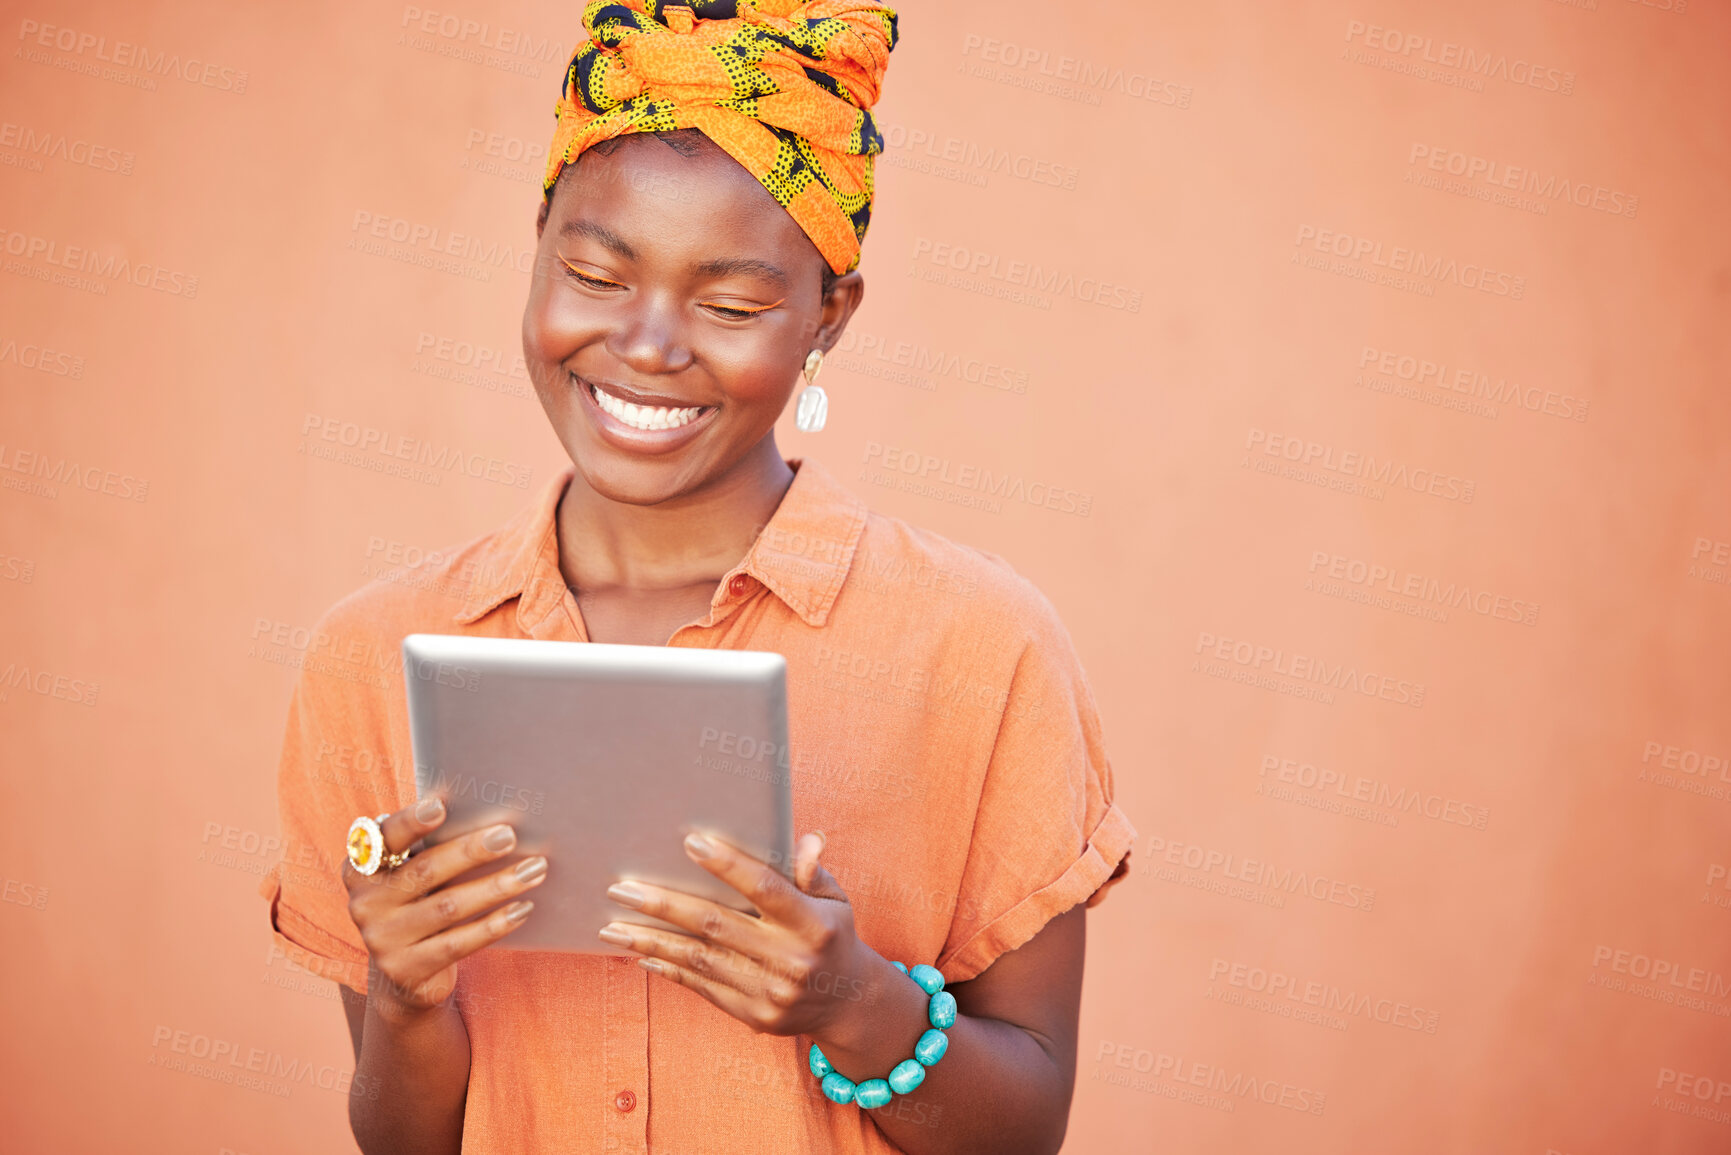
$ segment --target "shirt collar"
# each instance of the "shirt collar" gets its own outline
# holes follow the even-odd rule
[[[795,477],[779,506],[734,571],[751,575],[772,591],[810,626],[822,627],[850,570],[867,518],[867,507],[816,461],[791,457],[787,463],[796,470]],[[722,590],[726,591],[729,578],[724,578]]]
[[[741,561],[722,578],[711,612],[749,594],[734,578],[746,574],[770,590],[811,627],[822,627],[850,570],[867,517],[866,505],[814,460],[788,458],[796,474],[782,500]],[[458,624],[471,624],[512,598],[519,598],[518,621],[528,630],[552,608],[538,603],[562,598],[564,583],[559,571],[556,520],[557,506],[576,470],[569,466],[543,485],[532,503],[518,513],[483,546],[469,594],[456,616]]]

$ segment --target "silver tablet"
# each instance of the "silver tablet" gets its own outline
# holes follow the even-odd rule
[[[613,920],[667,926],[607,899],[606,888],[625,876],[672,887],[750,912],[748,901],[686,857],[681,840],[692,831],[710,832],[788,872],[792,838],[784,657],[775,653],[415,634],[402,646],[418,796],[443,796],[449,817],[427,842],[440,842],[500,821],[514,826],[518,841],[513,853],[472,873],[477,876],[539,853],[549,860],[547,879],[527,895],[536,905],[527,922],[495,947],[632,955],[597,938],[600,927]]]

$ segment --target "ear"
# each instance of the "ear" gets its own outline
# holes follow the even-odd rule
[[[853,314],[863,300],[864,284],[862,275],[856,270],[838,277],[823,301],[816,331],[813,336],[813,346],[827,353],[839,340]]]

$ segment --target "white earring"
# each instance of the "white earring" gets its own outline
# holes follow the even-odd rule
[[[802,432],[817,432],[823,430],[827,417],[828,404],[826,392],[815,382],[823,363],[823,352],[815,348],[809,352],[802,371],[806,384],[797,401],[796,412],[796,426]]]

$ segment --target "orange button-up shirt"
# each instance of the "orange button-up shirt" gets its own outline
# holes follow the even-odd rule
[[[1044,596],[1000,559],[870,511],[814,462],[794,460],[795,480],[746,555],[720,582],[706,616],[676,631],[669,645],[773,651],[786,657],[794,830],[826,832],[825,864],[849,894],[860,938],[888,959],[934,964],[951,984],[969,980],[1077,903],[1096,904],[1126,869],[1135,831],[1117,805],[1094,702],[1066,631]],[[897,1151],[859,1108],[829,1103],[806,1066],[807,1039],[759,1035],[694,993],[617,956],[487,949],[460,963],[457,1000],[472,1046],[463,1151],[649,1152],[683,1155],[819,1152],[878,1153]],[[339,869],[352,819],[398,810],[416,798],[399,647],[410,632],[586,641],[584,621],[560,571],[556,516],[569,468],[505,527],[416,568],[390,571],[330,609],[314,632],[291,704],[278,786],[286,860],[262,888],[278,943],[296,963],[365,992],[367,955],[348,911]],[[886,1109],[926,1115],[917,1094]]]

